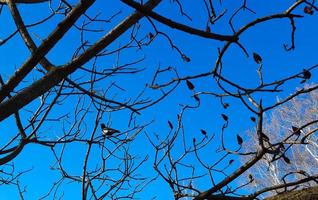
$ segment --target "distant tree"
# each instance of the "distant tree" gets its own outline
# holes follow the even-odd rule
[[[289,144],[285,144],[290,148],[285,155],[286,159],[278,159],[281,155],[266,155],[245,174],[247,178],[249,174],[253,174],[254,181],[252,182],[251,187],[260,189],[265,187],[269,187],[273,185],[284,184],[284,181],[296,181],[307,176],[313,176],[318,173],[316,165],[318,164],[318,138],[316,134],[314,134],[318,129],[317,124],[315,123],[311,124],[311,122],[317,120],[318,106],[318,93],[316,90],[294,98],[282,106],[274,110],[268,115],[264,117],[264,122],[263,129],[272,143],[278,143],[285,138],[290,137],[291,133],[296,133],[289,139],[292,139]],[[253,130],[247,132],[250,139],[245,147],[248,150],[257,149],[257,137],[253,134]],[[310,187],[317,185],[317,181],[311,181],[294,186],[295,189]],[[285,191],[282,188],[276,191],[272,191],[273,194]],[[316,85],[307,85],[307,89]],[[304,128],[300,129],[304,124],[309,124]],[[287,157],[289,161],[285,162]]]
[[[292,190],[317,181],[318,173],[303,163],[315,157],[315,137],[318,118],[296,102],[317,91],[318,85],[303,86],[310,80],[314,81],[318,66],[316,57],[317,37],[317,4],[314,0],[280,1],[221,1],[203,0],[199,1],[125,0],[117,1],[91,0],[0,0],[0,56],[0,129],[0,182],[5,190],[9,186],[17,190],[21,200],[32,194],[30,187],[35,189],[39,199],[81,198],[86,199],[149,199],[163,196],[178,199],[255,199],[268,192]],[[258,177],[265,173],[263,166],[272,166],[268,184],[259,185]],[[251,125],[255,125],[250,134],[243,133]],[[248,137],[256,138],[249,149]],[[279,111],[276,118],[265,117]],[[45,171],[38,177],[37,171],[38,167]],[[244,164],[237,162],[243,157],[247,157]],[[256,183],[258,187],[251,190],[248,186]],[[288,105],[293,105],[294,115]],[[171,191],[161,189],[167,186]],[[251,172],[246,178],[242,175]],[[279,131],[278,135],[270,131]]]

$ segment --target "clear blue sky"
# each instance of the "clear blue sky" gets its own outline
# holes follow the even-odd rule
[[[180,76],[202,73],[211,70],[217,57],[217,49],[223,46],[222,42],[208,40],[177,31],[156,22],[157,29],[168,34],[176,45],[192,60],[188,63],[184,62],[178,53],[170,47],[166,39],[158,36],[151,45],[138,50],[127,50],[120,55],[120,62],[125,63],[145,56],[145,61],[135,66],[146,70],[134,76],[125,75],[112,77],[97,87],[102,88],[114,80],[127,91],[124,94],[113,92],[117,99],[123,99],[136,96],[146,83],[149,83],[157,67],[175,66]],[[264,65],[264,81],[269,82],[302,70],[316,63],[317,54],[316,52],[318,31],[317,26],[313,26],[317,20],[317,15],[310,16],[303,13],[301,8],[295,13],[304,15],[305,19],[296,19],[296,50],[291,52],[283,51],[283,44],[290,44],[290,25],[288,19],[276,20],[256,26],[241,36],[240,40],[250,55],[254,52],[258,52],[262,56]],[[238,132],[244,137],[244,131],[254,126],[248,118],[252,115],[242,106],[241,102],[231,99],[225,99],[231,106],[226,110],[221,106],[218,99],[201,96],[202,104],[199,110],[188,112],[184,119],[184,125],[189,141],[194,137],[201,138],[200,129],[204,129],[210,134],[214,132],[219,139],[222,125],[221,112],[230,115],[230,125],[226,132],[227,145],[236,146],[235,136]],[[21,183],[26,186],[25,199],[35,199],[45,194],[49,188],[59,175],[48,168],[52,163],[52,154],[48,149],[34,145],[28,145],[15,160],[16,171],[33,169],[21,178]],[[176,116],[180,110],[179,104],[195,104],[191,91],[187,88],[185,83],[181,83],[175,92],[163,101],[151,108],[144,110],[138,118],[139,124],[155,120],[145,131],[150,135],[156,133],[164,136],[169,130],[167,119],[173,123],[177,122]],[[237,46],[233,46],[224,57],[224,73],[229,78],[241,83],[246,86],[254,86],[258,83],[256,70],[257,66],[251,57],[247,58]],[[0,48],[0,72],[5,81],[30,55],[18,34],[14,38]],[[185,2],[184,10],[192,17],[192,21],[186,20],[178,11],[177,6],[170,1],[166,1],[155,9],[158,13],[200,29],[205,29],[206,14],[202,3]],[[282,11],[295,1],[277,1],[273,0],[263,1],[248,1],[249,8],[253,9],[256,13],[243,12],[235,18],[234,25],[236,29],[258,17]],[[99,0],[87,13],[92,14],[102,12],[101,17],[109,17],[120,9],[122,13],[111,22],[98,25],[94,28],[103,28],[107,31],[132,12],[130,8],[116,0],[108,1]],[[55,65],[62,65],[69,61],[79,42],[79,33],[72,29],[47,56]],[[147,154],[151,157],[146,164],[141,167],[143,175],[150,177],[155,176],[152,167],[153,149],[142,132],[131,145],[131,150],[142,157]],[[65,154],[65,166],[73,173],[81,174],[81,163],[85,154],[85,149],[77,145],[70,145]],[[172,194],[167,184],[160,178],[151,184],[138,196],[142,199],[150,199],[153,195],[158,199],[172,199]],[[48,5],[45,3],[37,5],[24,5],[19,7],[26,24],[32,23],[46,16],[49,9]],[[240,5],[240,1],[229,0],[222,3],[221,9],[228,9],[228,14],[215,26],[210,29],[215,33],[232,34],[227,22],[230,13]],[[48,22],[35,28],[28,29],[39,45],[39,38],[44,39],[62,18],[57,16]],[[4,6],[0,16],[0,23],[3,27],[0,32],[1,39],[16,29],[7,7]],[[0,122],[0,145],[17,132],[13,118]],[[195,91],[219,91],[214,81],[209,78],[205,78],[192,81],[195,86]],[[80,185],[66,181],[63,186],[64,191],[64,199],[80,199]],[[129,113],[125,112],[117,112],[112,114],[112,125],[117,129],[126,130]],[[41,134],[53,137],[60,134],[62,127],[57,123],[46,123],[41,130]],[[12,187],[0,186],[0,199],[18,199],[16,188]],[[54,112],[50,116],[55,116],[73,108],[75,98],[70,98],[64,105],[56,107]],[[215,160],[220,156],[214,152],[219,146],[217,139],[209,151],[203,153],[205,159],[211,161]],[[116,57],[112,56],[101,59],[98,64],[102,67],[109,68],[115,66]],[[153,31],[147,20],[141,20],[140,37]],[[121,38],[115,41],[109,49],[125,44],[130,34],[124,34]],[[293,91],[299,82],[294,82],[287,87],[280,97],[284,97]],[[276,101],[276,95],[262,96],[265,105]],[[86,35],[90,42],[96,41],[105,32]],[[211,184],[205,180],[195,183],[202,190],[209,188]],[[86,120],[87,129],[92,128],[91,124],[95,118],[92,112]],[[145,95],[151,97],[157,96],[161,93],[155,91],[148,91]],[[40,101],[36,101],[24,108],[34,110]],[[26,79],[31,81],[39,77],[39,73],[34,73]],[[169,81],[171,76],[167,75],[159,79],[163,82]],[[23,117],[25,124],[29,114],[25,110]],[[78,77],[84,74],[79,72],[71,78]],[[314,73],[312,82],[317,82]],[[176,155],[182,149],[176,148]],[[107,114],[102,119],[107,122]],[[238,166],[237,158],[234,166]],[[25,86],[24,82],[21,87]]]

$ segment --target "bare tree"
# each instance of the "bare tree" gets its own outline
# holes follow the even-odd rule
[[[315,166],[317,165],[317,135],[311,133],[316,131],[318,125],[314,124],[309,125],[301,130],[299,130],[299,127],[316,119],[317,107],[317,99],[318,95],[316,90],[293,99],[287,103],[272,111],[269,115],[264,117],[264,130],[268,133],[277,133],[275,134],[270,134],[269,137],[272,142],[280,142],[284,138],[288,137],[292,132],[299,131],[296,135],[298,137],[303,137],[301,141],[302,145],[291,145],[287,155],[290,160],[290,163],[280,159],[275,160],[271,155],[265,155],[254,167],[247,171],[246,175],[254,171],[258,172],[253,174],[254,180],[252,186],[260,189],[264,187],[268,187],[279,184],[284,184],[285,175],[291,172],[296,172],[288,177],[288,180],[296,180],[301,179],[302,176],[311,176],[317,174],[317,170]],[[250,140],[245,142],[249,142],[246,148],[255,149],[257,140],[252,130],[248,132]],[[317,185],[317,182],[313,181],[295,186],[295,188],[311,187]],[[306,85],[307,88],[315,86],[313,85]],[[277,190],[278,193],[284,190]],[[275,194],[275,190],[271,192]]]
[[[33,170],[16,171],[17,162],[25,151],[27,146],[50,152],[46,158],[52,170],[58,173],[56,180],[41,198],[63,198],[66,184],[76,185],[82,199],[105,199],[136,198],[151,182],[161,179],[169,186],[175,199],[254,199],[267,192],[293,190],[305,184],[317,181],[318,174],[310,169],[301,171],[291,167],[280,170],[277,180],[247,193],[245,189],[255,181],[253,173],[246,180],[242,175],[265,159],[273,165],[282,161],[292,163],[290,155],[293,149],[306,148],[310,139],[316,133],[315,125],[318,121],[315,117],[295,123],[284,135],[270,132],[265,125],[265,115],[281,108],[298,97],[317,90],[318,86],[312,85],[305,87],[304,83],[311,79],[318,65],[300,59],[296,66],[290,67],[291,63],[269,63],[276,58],[273,52],[283,52],[284,56],[296,54],[295,48],[312,32],[314,15],[318,10],[315,1],[287,1],[274,8],[265,4],[261,5],[244,0],[232,5],[219,1],[203,0],[195,3],[176,0],[166,2],[159,0],[139,1],[125,0],[110,2],[91,0],[70,1],[64,0],[1,0],[1,17],[8,25],[0,44],[5,56],[15,55],[16,49],[9,45],[25,47],[22,55],[11,61],[6,70],[1,70],[0,109],[0,122],[6,126],[5,137],[1,139],[0,157],[2,184],[15,186],[22,200],[27,193],[24,187],[27,183],[21,183],[20,177]],[[154,152],[136,153],[136,144],[143,145],[146,138]],[[247,135],[254,135],[257,141],[254,149],[245,148]],[[269,43],[265,38],[280,39],[278,50],[268,49]],[[152,166],[156,176],[151,176],[142,170],[142,165]],[[251,123],[255,125],[253,132],[246,135],[241,133]],[[213,131],[203,123],[210,116],[214,123]],[[23,13],[34,9],[42,10],[30,18]],[[153,115],[146,112],[157,113],[156,118],[160,125],[153,127]],[[283,28],[282,35],[271,35],[277,29]],[[256,43],[264,40],[264,46],[257,50]],[[242,156],[247,158],[243,165],[237,162]],[[286,64],[288,68],[279,69],[275,64]],[[166,115],[162,104],[171,106]],[[296,37],[296,26],[300,31],[300,38]],[[291,94],[295,85],[301,88]],[[199,64],[195,69],[186,67]],[[171,54],[164,51],[172,47]],[[268,31],[261,35],[256,31]],[[301,26],[308,23],[312,26]]]

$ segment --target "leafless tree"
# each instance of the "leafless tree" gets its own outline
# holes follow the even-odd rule
[[[289,176],[289,180],[293,180],[295,181],[299,179],[303,176],[309,176],[317,174],[317,170],[315,166],[317,165],[317,135],[307,133],[315,132],[317,128],[317,124],[312,124],[299,131],[299,137],[301,136],[306,137],[306,143],[299,145],[294,145],[290,146],[290,150],[288,152],[288,158],[292,161],[287,165],[285,161],[280,159],[272,163],[272,155],[266,155],[251,169],[247,171],[246,176],[253,171],[257,171],[254,176],[254,180],[251,186],[259,188],[268,187],[279,184],[284,184],[284,176],[292,171],[297,172]],[[269,115],[264,117],[265,120],[264,125],[264,130],[269,133],[277,133],[269,135],[270,140],[274,142],[280,142],[283,138],[287,137],[299,127],[316,119],[317,107],[317,90],[311,92],[293,99],[287,103],[272,111]],[[257,139],[253,134],[253,130],[248,132],[250,140],[245,142],[249,142],[246,148],[254,149],[258,147],[255,146]],[[317,182],[313,181],[295,186],[297,188],[308,187],[317,185]],[[307,88],[315,86],[313,85],[306,85]],[[279,189],[276,192],[281,192]],[[271,191],[273,192],[275,195],[275,191]]]
[[[287,105],[296,98],[317,90],[317,85],[303,86],[313,75],[318,64],[305,62],[305,57],[295,66],[282,69],[267,63],[275,56],[266,57],[275,50],[266,48],[266,38],[281,38],[272,34],[274,29],[284,27],[279,50],[291,55],[304,38],[297,38],[296,27],[306,33],[311,33],[317,7],[315,1],[287,1],[273,9],[265,3],[253,4],[246,0],[230,5],[222,1],[203,0],[196,3],[177,0],[167,1],[155,0],[143,1],[123,0],[110,3],[100,0],[81,0],[77,2],[65,0],[0,0],[2,17],[8,27],[1,39],[0,47],[4,56],[14,56],[6,70],[1,70],[0,109],[0,121],[6,128],[1,139],[0,158],[2,183],[16,186],[22,200],[26,191],[19,178],[33,169],[16,170],[16,161],[29,146],[39,146],[41,151],[50,150],[50,155],[45,162],[50,163],[50,168],[59,174],[49,191],[40,198],[63,198],[65,185],[70,182],[79,186],[82,199],[107,199],[134,198],[152,182],[162,178],[169,186],[175,199],[254,199],[267,192],[293,190],[303,184],[317,181],[318,174],[312,171],[287,168],[280,170],[279,180],[247,193],[244,189],[253,184],[255,173],[244,179],[242,175],[266,159],[272,165],[282,161],[289,163],[293,162],[290,156],[292,149],[305,148],[316,131],[315,125],[318,121],[315,117],[294,123],[285,134],[272,133],[266,126],[266,115]],[[143,155],[135,154],[134,145],[142,132],[154,150]],[[245,148],[247,135],[239,133],[247,122],[255,125],[252,135],[257,141],[254,149]],[[144,117],[148,111],[157,112],[159,117],[169,121],[158,129],[152,127],[152,117]],[[164,101],[178,111],[177,116],[166,116],[159,108]],[[208,110],[218,132],[213,134],[209,128],[200,127],[200,122],[208,118]],[[112,135],[104,134],[100,127],[101,122],[107,127],[126,129]],[[156,175],[151,178],[140,169],[142,165],[149,165],[151,161]],[[252,44],[264,40],[264,46],[261,54]],[[163,53],[164,46],[170,46],[173,59],[169,59],[170,54]],[[9,45],[26,47],[21,56],[15,56],[20,50]],[[186,68],[196,62],[200,59],[200,67]],[[269,33],[260,34],[254,31],[260,27]],[[154,59],[159,63],[157,67],[147,65]],[[242,156],[247,158],[242,165],[237,162]],[[24,12],[31,12],[35,13],[30,20]],[[290,94],[296,85],[300,88]],[[246,70],[243,65],[255,68]],[[252,34],[257,38],[250,41]],[[311,26],[301,26],[309,22]],[[42,9],[36,14],[35,9]]]

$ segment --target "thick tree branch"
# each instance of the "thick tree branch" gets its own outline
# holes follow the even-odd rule
[[[7,0],[8,5],[17,27],[27,47],[28,47],[32,54],[33,54],[37,51],[37,47],[35,43],[32,39],[24,24],[21,16],[15,4],[12,0]],[[128,105],[127,104],[118,102],[113,100],[107,99],[104,97],[98,95],[93,92],[88,91],[83,88],[70,79],[69,78],[65,78],[67,82],[71,84],[74,87],[86,94],[92,97],[96,98],[105,102],[116,104],[123,107],[127,108],[139,114],[139,112],[135,109]],[[44,56],[39,62],[43,67],[46,71],[50,71],[52,69],[57,67],[54,65]]]
[[[39,47],[36,52],[34,52],[30,58],[23,64],[7,82],[6,84],[1,87],[0,92],[0,103],[7,97],[9,93],[13,91],[14,89],[24,78],[36,65],[55,45],[73,25],[76,21],[96,0],[87,0],[85,1],[80,1],[80,2],[61,23],[59,23],[57,27]]]
[[[214,193],[221,189],[229,183],[234,180],[242,174],[247,170],[261,159],[265,153],[264,151],[259,151],[256,156],[242,166],[231,174],[231,175],[227,177],[218,184],[202,193],[193,199],[196,200],[202,200],[206,199]]]
[[[140,12],[158,21],[159,22],[164,24],[172,28],[180,30],[185,32],[191,34],[206,38],[223,41],[231,41],[233,42],[238,40],[239,39],[235,36],[227,35],[223,35],[209,32],[200,30],[180,23],[175,22],[150,10],[145,8],[145,7],[134,1],[128,0],[121,0],[121,1],[134,8]]]
[[[80,67],[93,58],[96,54],[100,52],[106,47],[119,37],[139,20],[144,16],[140,13],[136,12],[128,17],[112,30],[96,43],[88,49],[81,55],[75,59],[70,63],[60,68],[53,69],[47,74],[43,77],[11,98],[0,104],[0,121],[4,120],[12,114],[26,105],[38,97],[46,92]],[[151,9],[158,5],[162,0],[149,0],[145,5],[146,9]]]

